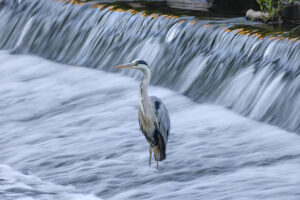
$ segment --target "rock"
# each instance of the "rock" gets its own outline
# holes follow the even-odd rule
[[[264,20],[269,18],[269,15],[266,13],[259,11],[254,11],[253,9],[249,9],[246,13],[246,18],[249,19],[257,21],[266,21]]]
[[[242,15],[249,9],[259,9],[259,5],[257,4],[256,0],[166,0],[167,3],[169,7],[176,8],[190,10],[198,10],[207,11],[210,9],[225,13],[230,13],[235,14]]]
[[[167,0],[167,2],[168,6],[172,8],[176,8],[190,10],[195,10],[208,11],[208,10],[210,7],[210,2],[207,1],[209,0]]]

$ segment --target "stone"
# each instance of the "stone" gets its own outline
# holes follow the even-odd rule
[[[210,2],[207,1],[209,0],[167,0],[167,2],[168,6],[172,8],[176,8],[190,10],[195,10],[208,11],[208,10],[210,7]]]
[[[246,13],[246,18],[251,20],[260,21],[265,21],[265,18],[266,20],[269,16],[268,14],[260,11],[254,11],[253,9],[249,9]]]

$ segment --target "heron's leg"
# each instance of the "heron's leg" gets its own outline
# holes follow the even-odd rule
[[[154,148],[154,156],[158,154],[159,149],[158,148],[160,147],[156,146]],[[156,167],[157,167],[158,170],[158,162],[155,156],[155,159],[157,163]]]
[[[150,153],[149,162],[149,166],[151,166],[152,156],[152,148],[150,142],[149,145],[149,155]]]

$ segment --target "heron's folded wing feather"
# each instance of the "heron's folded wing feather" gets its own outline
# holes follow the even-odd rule
[[[164,139],[165,145],[167,144],[169,134],[170,130],[170,122],[169,113],[166,107],[160,99],[154,96],[151,96],[150,98],[154,105],[156,117],[157,117],[157,126],[158,130],[162,135]]]

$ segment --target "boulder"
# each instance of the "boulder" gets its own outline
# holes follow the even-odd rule
[[[246,13],[246,18],[251,20],[258,21],[263,21],[269,17],[270,16],[266,13],[259,11],[254,11],[253,9],[249,9]]]
[[[191,10],[207,10],[209,9],[224,13],[228,13],[233,14],[242,15],[249,9],[254,9],[259,10],[259,6],[256,1],[257,0],[166,0],[169,6],[175,8]]]
[[[195,10],[208,11],[208,10],[210,7],[210,2],[207,0],[166,0],[169,7],[174,8],[176,8],[188,10]]]

